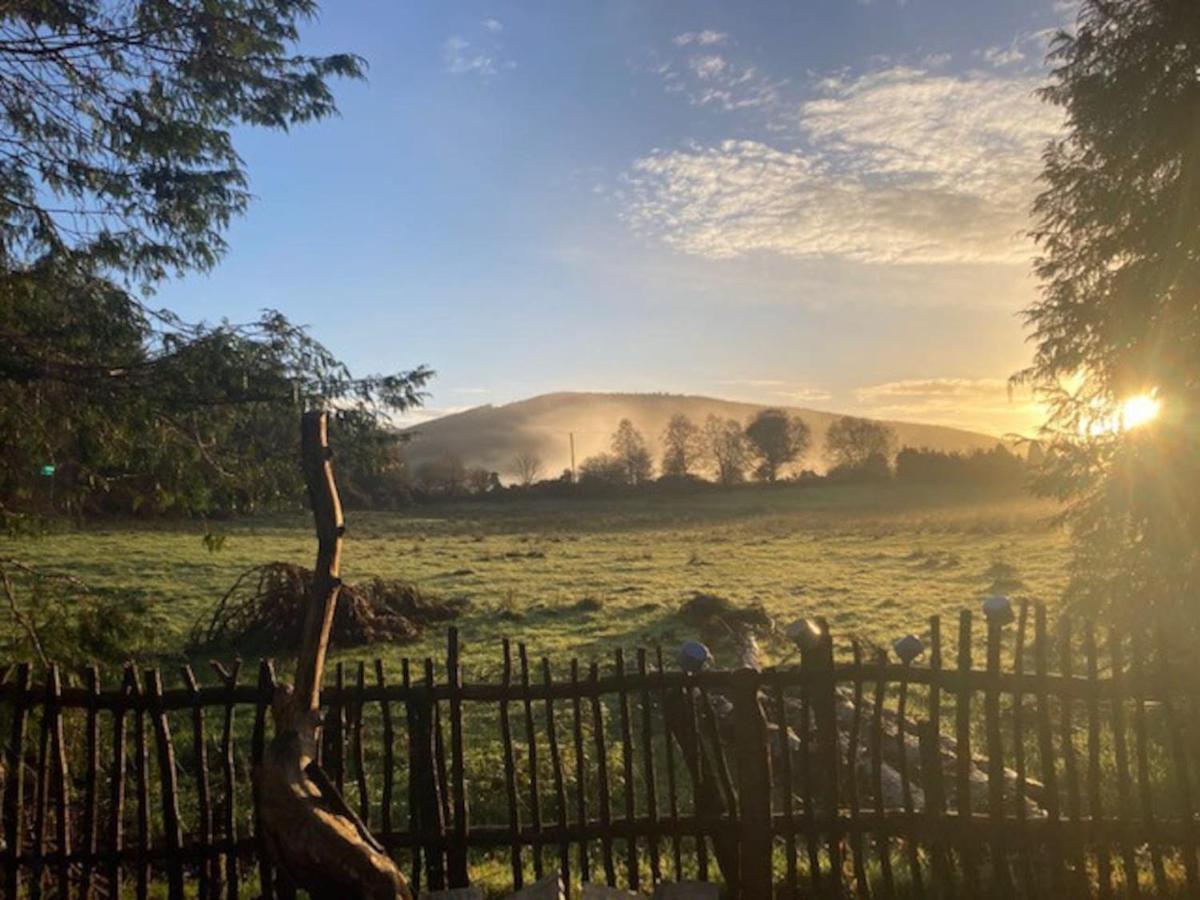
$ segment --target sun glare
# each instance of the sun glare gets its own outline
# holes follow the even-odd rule
[[[1080,433],[1093,436],[1113,435],[1143,427],[1157,418],[1161,410],[1161,401],[1152,391],[1127,398],[1111,410],[1087,419],[1080,424]]]
[[[1142,394],[1127,399],[1120,405],[1119,424],[1121,430],[1131,430],[1147,424],[1158,416],[1161,408],[1161,401],[1151,394]]]

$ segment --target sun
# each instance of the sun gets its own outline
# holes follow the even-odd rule
[[[1131,430],[1145,425],[1155,419],[1161,411],[1161,402],[1154,394],[1148,393],[1131,397],[1122,402],[1119,409],[1119,430]]]
[[[1099,401],[1095,404],[1096,414],[1081,421],[1079,426],[1080,434],[1095,437],[1107,435],[1116,435],[1144,427],[1157,418],[1160,413],[1162,404],[1155,390],[1129,397],[1111,407],[1107,407],[1100,411]]]

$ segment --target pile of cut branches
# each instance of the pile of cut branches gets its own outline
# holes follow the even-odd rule
[[[224,648],[267,652],[296,650],[299,646],[308,598],[312,588],[313,570],[287,562],[275,562],[253,567],[240,575],[221,599],[210,617],[197,621],[188,640],[191,651]],[[359,585],[342,584],[332,626],[331,641],[342,647],[361,646],[378,642],[406,642],[418,639],[428,624],[457,618],[468,602],[463,598],[445,599],[425,594],[411,584],[377,578]]]

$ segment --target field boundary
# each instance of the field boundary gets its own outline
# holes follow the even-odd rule
[[[324,688],[321,763],[349,804],[422,889],[464,886],[485,871],[516,886],[558,870],[570,884],[584,879],[643,891],[664,880],[717,880],[735,897],[790,897],[809,892],[924,896],[972,892],[989,882],[1006,894],[1086,893],[1108,896],[1138,888],[1200,896],[1197,851],[1200,828],[1192,789],[1200,772],[1200,688],[1176,673],[1148,638],[1059,620],[1051,632],[1044,608],[1022,603],[1014,626],[989,618],[984,667],[972,665],[972,615],[961,613],[954,666],[944,665],[941,620],[929,620],[927,660],[895,663],[884,650],[851,644],[849,659],[835,659],[830,631],[823,625],[796,665],[759,669],[669,671],[661,649],[616,652],[610,664],[570,662],[569,677],[554,677],[549,659],[532,665],[525,647],[505,641],[499,679],[463,684],[457,630],[450,629],[446,660],[403,661],[399,672],[338,665]],[[164,689],[161,671],[126,669],[119,686],[103,688],[94,666],[71,684],[54,665],[38,677],[27,662],[0,669],[0,737],[5,743],[0,861],[5,897],[117,895],[126,883],[142,894],[161,881],[171,897],[195,883],[200,897],[234,898],[252,882],[265,898],[289,895],[264,855],[254,819],[252,766],[263,757],[276,678],[270,661],[262,661],[252,682],[238,668],[215,667],[218,683],[202,685],[185,666],[182,688]]]

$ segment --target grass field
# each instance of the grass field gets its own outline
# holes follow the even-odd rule
[[[468,598],[471,606],[459,623],[466,646],[466,665],[493,669],[501,636],[526,641],[533,656],[608,656],[614,646],[630,647],[658,640],[668,644],[692,635],[676,613],[694,591],[720,594],[739,604],[758,602],[782,625],[801,615],[827,615],[837,636],[887,641],[908,631],[922,631],[929,613],[954,611],[995,589],[1054,603],[1063,589],[1067,537],[1048,522],[1055,508],[1027,497],[970,487],[788,487],[670,497],[461,503],[394,513],[349,512],[343,574],[351,582],[374,576],[410,580],[428,592]],[[202,524],[109,524],[7,541],[3,555],[82,578],[95,586],[139,589],[151,597],[156,637],[150,655],[165,663],[181,661],[187,632],[246,568],[277,559],[311,565],[315,546],[308,517],[298,514],[221,522],[225,546],[215,553],[205,548]],[[441,655],[444,631],[432,628],[418,643],[334,650],[333,659]],[[784,643],[767,639],[767,653],[783,653]]]

